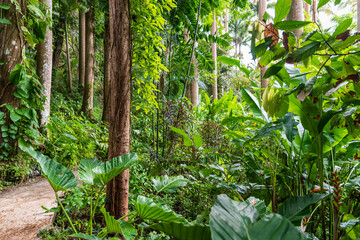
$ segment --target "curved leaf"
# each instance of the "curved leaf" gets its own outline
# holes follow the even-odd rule
[[[79,164],[79,173],[78,171],[79,179],[83,182],[89,184],[94,184],[95,178],[96,178],[96,174],[93,171],[93,169],[103,164],[102,162],[95,158],[90,158],[92,159],[82,159]]]
[[[254,224],[259,217],[259,214],[253,205],[243,202],[237,202],[232,200],[226,195],[223,194],[218,196],[218,198],[211,210],[210,217],[210,226],[212,234],[213,239],[222,240],[220,239],[229,240],[233,239],[236,240],[248,239],[247,230],[249,225]]]
[[[133,240],[137,234],[137,230],[128,222],[123,220],[115,220],[115,218],[108,213],[103,207],[101,210],[101,211],[103,214],[105,219],[107,231],[110,233],[110,232],[114,232],[119,233],[123,236],[125,240]]]
[[[274,25],[275,28],[277,29],[290,31],[298,29],[307,25],[313,22],[307,21],[301,21],[291,20],[287,20],[285,21],[279,22]]]
[[[241,89],[241,94],[243,98],[250,107],[254,115],[254,116],[262,118],[266,117],[265,113],[261,108],[260,104],[258,100],[248,89],[244,88]]]
[[[19,145],[22,150],[26,152],[36,160],[39,164],[42,171],[42,175],[48,180],[55,192],[62,191],[76,187],[78,181],[73,173],[68,169],[59,163],[38,152],[34,151],[34,150],[30,144],[26,143],[23,139],[19,139]]]
[[[160,221],[175,222],[186,222],[185,218],[175,213],[165,205],[156,204],[152,199],[144,197],[145,196],[138,196],[137,200],[134,204],[134,206],[140,218],[144,219],[148,219]]]
[[[219,195],[217,200],[210,213],[210,226],[213,239],[220,240],[246,240],[269,239],[279,239],[284,240],[305,239],[305,235],[285,218],[280,215],[271,213],[259,220],[260,215],[256,208],[258,208],[263,214],[265,206],[263,204],[256,207],[252,206],[257,204],[256,201],[251,203],[247,202],[237,202],[232,200],[225,195]]]
[[[161,222],[163,223],[158,223],[150,226],[149,228],[151,228],[165,233],[171,236],[172,236],[178,240],[211,240],[211,232],[209,227],[207,226],[196,224],[183,223],[179,223],[173,222],[167,223]]]
[[[166,175],[158,177],[152,179],[153,185],[157,191],[158,192],[164,191],[165,192],[175,192],[178,187],[185,186],[188,182],[189,180],[184,178],[182,175],[176,176],[172,176],[170,177]]]
[[[310,206],[318,202],[325,198],[330,196],[331,195],[321,194],[307,194],[309,195],[295,197],[286,199],[284,203],[280,206],[278,210],[279,214],[280,214],[285,217],[291,222],[299,224],[302,218],[310,215],[309,205]]]
[[[248,231],[249,239],[254,240],[261,240],[265,239],[270,240],[297,240],[306,239],[305,235],[285,218],[278,214],[270,213],[272,214],[267,215],[251,227],[250,227]]]
[[[97,178],[105,185],[106,184],[123,171],[127,169],[139,159],[135,153],[128,153],[121,156],[117,157],[116,157],[100,165],[93,169],[94,173],[95,173]]]

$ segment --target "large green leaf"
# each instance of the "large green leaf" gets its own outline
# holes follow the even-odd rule
[[[274,29],[275,28],[282,30],[291,31],[298,29],[307,25],[313,22],[307,21],[301,21],[291,20],[287,20],[285,21],[278,22],[274,25]]]
[[[110,233],[113,232],[119,233],[123,236],[125,240],[133,240],[137,234],[137,230],[128,222],[123,220],[115,220],[115,218],[108,213],[103,207],[101,210],[101,211],[103,214],[105,219],[107,231]]]
[[[137,212],[141,219],[147,219],[159,221],[174,222],[186,222],[185,218],[175,213],[169,208],[165,205],[157,204],[151,199],[143,196],[138,196],[137,200],[134,204],[134,206]]]
[[[211,240],[211,232],[209,227],[204,225],[197,224],[183,223],[172,222],[164,223],[166,222],[162,222],[150,226],[150,228],[163,232],[173,237],[178,240]]]
[[[190,137],[188,136],[184,130],[176,128],[177,127],[170,126],[171,130],[177,133],[182,136],[183,136],[184,140],[184,145],[187,146],[192,146],[192,142]]]
[[[96,174],[92,170],[104,163],[95,158],[90,158],[92,159],[82,159],[79,164],[79,179],[83,182],[89,184],[94,184],[95,182]]]
[[[266,113],[262,110],[260,104],[258,100],[248,89],[244,88],[241,89],[241,94],[243,98],[250,107],[254,115],[254,116],[267,119]]]
[[[280,215],[271,213],[272,214],[267,215],[260,219],[260,215],[253,203],[245,202],[237,202],[232,200],[225,195],[219,195],[217,200],[211,210],[210,217],[210,226],[212,234],[212,239],[221,240],[244,240],[271,239],[275,240],[279,239],[284,240],[305,239],[305,235],[285,218]],[[259,207],[264,211],[264,206]]]
[[[102,184],[106,184],[122,172],[127,169],[139,159],[135,153],[128,153],[121,156],[117,157],[116,157],[100,165],[93,169],[93,171],[96,175],[96,177],[100,180]]]
[[[278,214],[270,213],[272,214],[267,215],[255,224],[249,228],[248,232],[249,240],[261,240],[265,239],[270,240],[297,240],[306,239],[305,235],[285,218]]]
[[[217,62],[219,62],[227,64],[227,65],[240,67],[240,60],[224,56],[220,56],[218,57],[217,58]]]
[[[275,6],[275,14],[274,23],[277,24],[275,23],[279,22],[287,16],[290,10],[291,5],[292,1],[293,0],[278,0]]]
[[[161,191],[168,192],[175,192],[178,187],[185,186],[188,182],[189,180],[185,178],[181,175],[177,176],[169,176],[166,175],[158,177],[152,179],[153,185],[157,191],[158,192],[163,192]]]
[[[333,34],[334,38],[335,37],[344,32],[350,27],[352,22],[352,18],[348,18],[348,19],[343,20],[338,26]]]
[[[23,151],[27,153],[35,159],[39,164],[42,171],[43,176],[48,180],[55,192],[62,191],[76,187],[78,181],[73,173],[68,169],[59,163],[38,152],[34,151],[34,150],[30,144],[26,143],[23,139],[19,139],[19,146]]]
[[[266,78],[268,78],[279,73],[283,68],[284,70],[284,67],[285,61],[281,61],[279,62],[275,64],[274,64],[267,69],[263,77]]]
[[[294,223],[300,224],[301,219],[310,215],[310,211],[309,206],[310,206],[320,201],[325,198],[330,196],[331,195],[321,194],[307,194],[309,195],[295,197],[286,199],[284,203],[280,206],[278,210],[279,214],[280,214],[285,217],[290,221]]]
[[[294,52],[292,55],[292,56],[296,62],[298,62],[302,61],[306,59],[314,54],[321,44],[321,42],[312,42],[307,45],[296,50]]]
[[[0,18],[0,24],[11,24],[11,23],[8,19],[2,18]]]
[[[212,234],[212,238],[218,240],[237,240],[248,239],[248,233],[247,235],[248,226],[256,222],[260,215],[254,206],[245,202],[240,203],[232,200],[226,195],[223,194],[218,196],[218,198],[215,203],[211,210],[210,217],[210,226]]]
[[[317,7],[318,9],[323,6],[331,0],[320,0]]]

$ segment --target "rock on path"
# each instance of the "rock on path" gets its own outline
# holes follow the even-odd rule
[[[46,225],[50,225],[53,219],[54,213],[49,213],[45,214],[44,209],[40,206],[44,206],[49,209],[57,206],[56,197],[50,185],[46,179],[43,179],[38,182],[16,188],[8,192],[0,194],[0,239],[7,240],[31,240],[36,239],[37,233],[40,228]]]

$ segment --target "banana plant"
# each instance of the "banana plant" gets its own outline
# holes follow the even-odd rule
[[[118,157],[116,157],[104,163],[95,158],[91,159],[83,159],[80,161],[79,178],[82,182],[93,186],[97,185],[101,186],[101,190],[96,197],[95,204],[92,202],[94,191],[91,191],[90,216],[87,232],[90,232],[90,236],[92,233],[92,224],[96,209],[99,203],[100,196],[107,183],[109,182],[123,171],[127,169],[139,159],[135,153],[129,153]],[[27,153],[37,161],[42,171],[43,176],[48,180],[55,193],[56,198],[71,226],[74,232],[77,233],[77,231],[58,196],[58,192],[73,189],[77,186],[78,181],[73,173],[68,169],[59,163],[34,150],[32,146],[23,139],[19,139],[19,146],[21,150]]]

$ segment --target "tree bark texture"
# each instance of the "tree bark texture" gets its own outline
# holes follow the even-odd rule
[[[0,105],[5,104],[10,104],[17,107],[19,103],[17,98],[14,97],[14,93],[16,89],[16,86],[10,84],[9,79],[10,74],[14,69],[17,64],[21,63],[22,58],[21,58],[23,49],[25,45],[25,41],[21,32],[20,31],[21,17],[15,8],[15,5],[9,0],[4,0],[2,4],[10,6],[10,9],[2,11],[2,18],[9,20],[12,24],[0,24],[0,44],[1,48],[0,55],[0,70]],[[24,13],[25,10],[26,1],[20,0],[18,2]]]
[[[229,20],[228,13],[228,9],[225,9],[225,33],[228,33],[228,28]]]
[[[195,70],[194,74],[194,78],[192,82],[191,83],[191,101],[194,107],[198,105],[198,99],[199,89],[198,85],[197,80],[199,77],[198,66],[198,62],[196,58],[194,56],[193,62]]]
[[[258,11],[259,17],[259,21],[264,22],[262,23],[266,24],[264,20],[264,15],[266,11],[266,0],[259,0],[259,6]],[[264,67],[260,67],[261,79],[261,88],[265,88],[268,87],[269,83],[269,79],[264,78],[265,73],[267,69],[267,66],[262,66]]]
[[[57,26],[54,26],[54,31],[53,35],[54,39],[54,43],[53,60],[53,65],[52,63],[53,69],[53,75],[55,74],[54,69],[57,68],[58,68],[59,64],[64,41],[64,33],[65,23],[64,19],[60,17],[58,22],[59,22]]]
[[[212,55],[214,63],[214,64],[213,76],[214,74],[213,81],[212,89],[213,99],[218,99],[217,79],[217,49],[216,42],[212,42],[211,44],[212,50]],[[213,15],[213,19],[211,31],[211,33],[215,38],[216,30],[217,30],[216,17],[215,9],[212,9]]]
[[[40,116],[39,114],[40,122],[40,126],[45,126],[48,122],[50,114],[50,103],[51,93],[52,71],[52,60],[53,50],[52,45],[53,35],[49,25],[46,30],[46,33],[44,42],[40,42],[37,47],[37,74],[44,89],[44,94],[45,100],[44,105],[44,109],[40,111]],[[41,3],[46,3],[48,14],[51,19],[52,15],[52,0],[42,0]]]
[[[191,84],[187,84],[186,87],[185,97],[189,99],[191,99]],[[187,44],[189,40],[189,33],[187,28],[185,28],[184,31],[184,43]]]
[[[85,58],[86,38],[86,21],[85,12],[81,11],[80,13],[79,11],[79,83],[78,81],[79,87],[83,87],[85,83]]]
[[[312,1],[312,21],[315,22],[317,21],[317,4],[318,4],[316,0]]]
[[[293,20],[302,21],[304,20],[303,7],[303,0],[292,0],[292,5],[291,3],[290,11],[287,17],[287,20]],[[303,28],[300,28],[293,31],[292,31],[298,40],[302,35],[303,33]]]
[[[110,96],[110,84],[111,60],[110,61],[111,50],[110,46],[112,45],[112,40],[110,39],[109,24],[109,14],[105,12],[105,18],[104,37],[104,41],[103,39],[104,45],[104,82],[103,103],[103,108],[102,121],[109,122],[110,110],[109,100]]]
[[[357,0],[357,32],[360,33],[360,0]]]
[[[310,4],[308,4],[308,3],[304,1],[303,4],[304,2],[304,10],[309,16],[310,12]],[[305,15],[304,18],[305,20]]]
[[[65,33],[66,49],[67,67],[68,72],[68,76],[69,90],[72,95],[72,82],[71,65],[70,54],[68,36],[68,32],[67,15],[65,18]]]
[[[13,71],[16,65],[21,63],[22,59],[22,53],[25,46],[25,41],[22,32],[20,31],[21,17],[20,13],[16,9],[14,4],[9,0],[5,0],[1,3],[11,7],[7,10],[2,10],[2,18],[9,20],[12,24],[0,24],[0,47],[1,45],[0,55],[0,105],[5,104],[9,104],[17,108],[19,105],[19,99],[14,96],[16,90],[16,86],[12,85],[9,80],[10,73]],[[4,121],[5,119],[5,126],[9,126],[11,122],[10,117],[6,108],[2,107],[0,110],[5,113]],[[10,140],[7,149],[9,149],[13,152],[9,154],[11,155],[15,153],[14,151],[16,143],[16,140]],[[18,3],[20,5],[22,13],[25,13],[26,0],[19,0]],[[0,144],[4,140],[0,134]]]
[[[91,6],[89,10],[86,14],[86,46],[85,69],[85,83],[83,95],[83,99],[81,111],[90,117],[92,113],[93,107],[94,80],[94,58],[95,54],[94,41],[94,32],[95,28],[94,19],[94,10]]]
[[[129,0],[109,0],[110,35],[112,40],[111,53],[111,60],[110,113],[109,138],[109,149],[108,158],[110,159],[130,152],[130,115],[131,93],[131,42],[130,19],[130,5]],[[128,214],[129,175],[129,170],[127,169],[110,182],[107,186],[107,197],[109,201],[107,205],[107,209],[116,219]]]
[[[259,0],[258,12],[259,16],[259,21],[263,21],[263,17],[266,11],[266,0]]]

